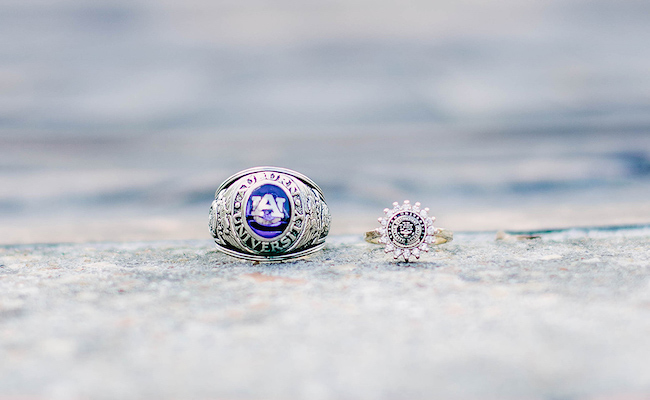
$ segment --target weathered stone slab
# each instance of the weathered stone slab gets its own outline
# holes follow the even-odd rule
[[[333,236],[324,251],[305,260],[267,265],[240,261],[215,252],[210,241],[64,244],[0,247],[0,398],[73,399],[145,399],[156,398],[253,399],[640,399],[650,397],[650,229],[618,231],[566,231],[543,234],[538,240],[495,240],[495,233],[458,233],[454,241],[410,264],[392,262],[381,250],[354,236]]]

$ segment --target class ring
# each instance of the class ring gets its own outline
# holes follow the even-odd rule
[[[228,255],[248,260],[262,262],[278,262],[306,256],[323,248],[330,229],[331,216],[321,188],[305,175],[288,169],[272,167],[257,167],[242,171],[225,180],[217,190],[209,212],[209,229],[215,241],[218,250]]]

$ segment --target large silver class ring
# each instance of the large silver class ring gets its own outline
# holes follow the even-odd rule
[[[217,190],[209,212],[209,229],[215,240],[218,250],[231,256],[254,261],[267,262],[281,261],[306,256],[323,248],[330,228],[331,216],[322,191],[318,185],[304,175],[288,169],[272,167],[257,167],[242,171],[228,178]]]

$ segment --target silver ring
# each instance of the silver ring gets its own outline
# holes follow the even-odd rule
[[[402,205],[395,202],[392,209],[384,209],[384,217],[378,218],[380,227],[365,234],[365,240],[370,243],[377,244],[385,244],[385,253],[392,253],[395,260],[402,256],[407,263],[410,257],[420,258],[421,252],[429,252],[429,246],[442,244],[453,240],[453,233],[448,230],[434,227],[435,217],[429,215],[429,208],[421,209],[420,203],[411,204],[406,199]]]
[[[331,216],[322,191],[318,185],[304,175],[288,169],[272,167],[257,167],[242,171],[225,180],[217,190],[209,214],[209,228],[219,251],[232,256],[254,261],[267,262],[281,261],[306,256],[323,248],[330,228]]]

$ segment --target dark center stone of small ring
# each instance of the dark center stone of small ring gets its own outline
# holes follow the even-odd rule
[[[423,220],[417,213],[406,211],[398,214],[390,221],[388,231],[389,239],[395,244],[401,247],[414,247],[423,242],[426,234],[426,228]]]

